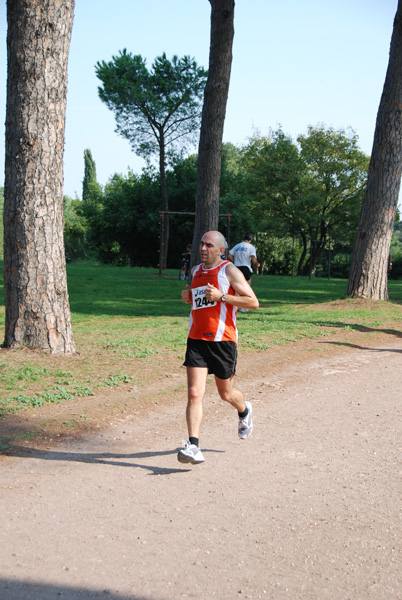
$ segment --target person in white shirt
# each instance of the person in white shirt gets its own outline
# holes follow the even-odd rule
[[[247,282],[251,285],[251,275],[253,271],[253,266],[256,270],[260,265],[257,258],[256,248],[251,244],[252,234],[248,232],[246,232],[243,237],[243,241],[234,246],[228,253],[228,259],[232,261],[236,267],[238,267],[242,272]],[[247,309],[238,309],[242,312],[247,312]]]

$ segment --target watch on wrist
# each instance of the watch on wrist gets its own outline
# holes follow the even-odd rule
[[[224,303],[225,303],[227,299],[226,295],[222,295],[221,299],[219,300]]]

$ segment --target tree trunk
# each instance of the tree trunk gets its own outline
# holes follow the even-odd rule
[[[68,56],[75,0],[7,0],[8,31],[7,40],[8,59],[4,226],[4,274],[6,317],[4,346],[8,348],[28,347],[57,353],[72,354],[75,350],[72,333],[66,276],[63,231],[63,160]]]
[[[354,297],[377,299],[388,299],[387,270],[389,250],[393,231],[394,220],[398,201],[402,168],[402,12],[402,0],[399,0],[392,35],[388,68],[378,112],[366,190],[352,258],[347,294]]]
[[[312,240],[310,247],[310,253],[309,257],[307,261],[304,265],[302,271],[302,276],[311,276],[312,272],[320,259],[325,248],[326,242],[325,238],[322,240]]]
[[[299,259],[299,260],[297,268],[297,275],[299,276],[303,276],[304,274],[303,268],[306,256],[307,256],[307,238],[304,232],[301,232],[301,236],[303,247],[302,253]]]
[[[218,226],[222,146],[222,141],[231,70],[232,56],[232,48],[234,33],[234,0],[209,0],[211,5],[211,27],[208,77],[204,93],[204,98],[198,156],[195,219],[192,256],[192,265],[199,261],[199,246],[202,235],[209,230],[216,230]]]

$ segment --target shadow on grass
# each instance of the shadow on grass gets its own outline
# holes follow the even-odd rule
[[[333,323],[324,323],[318,322],[317,325],[325,325],[331,327],[346,328],[363,333],[380,333],[394,336],[398,338],[402,338],[402,332],[394,329],[390,329],[374,328],[359,324]],[[333,341],[323,341],[319,343],[352,348],[359,350],[368,350],[374,352],[387,352],[402,353],[402,349],[388,348],[373,348],[349,342]]]
[[[317,321],[312,324],[319,326],[325,327],[329,327],[341,329],[351,329],[363,333],[381,333],[396,336],[394,337],[402,338],[402,332],[398,330],[393,329],[368,327],[368,326],[360,324],[354,324],[339,322],[333,322]]]
[[[186,283],[169,276],[160,278],[148,273],[142,275],[138,269],[82,265],[68,265],[68,281],[70,305],[72,312],[84,315],[131,316],[137,317],[156,316],[188,316],[190,308],[181,301],[181,292]],[[253,278],[253,286],[262,306],[267,305],[285,305],[321,303],[339,299],[344,296],[346,283],[341,280],[324,281],[301,278],[292,280],[288,277],[269,276]]]
[[[262,327],[271,320],[273,322],[282,323],[284,327],[289,326],[296,327],[301,324],[308,326],[337,329],[343,329],[356,331],[362,333],[381,333],[395,336],[402,339],[402,331],[396,329],[376,327],[372,327],[359,323],[352,323],[339,320],[335,321],[330,319],[326,320],[321,319],[317,320],[309,318],[305,318],[305,315],[299,318],[288,318],[286,314],[282,316],[274,312],[265,311],[264,313],[256,311],[257,312],[246,314],[246,319],[257,324],[261,323]],[[242,313],[239,318],[243,318]]]
[[[114,600],[151,600],[148,597],[136,595],[122,595],[117,592],[113,592],[109,590],[96,591],[92,589],[67,587],[63,585],[17,581],[5,579],[0,579],[0,597],[4,600],[53,600],[56,598],[63,598],[63,600],[82,600],[91,599]],[[153,595],[152,600],[156,599]]]
[[[323,341],[319,343],[352,348],[354,349],[375,352],[385,352],[402,353],[402,349],[388,348],[377,348],[367,347],[347,342]]]
[[[111,466],[137,468],[149,471],[148,475],[168,475],[187,472],[192,469],[186,468],[169,468],[139,463],[137,460],[177,454],[179,449],[153,452],[151,451],[123,454],[117,453],[84,453],[47,450],[18,446],[13,446],[3,453],[9,456],[13,456],[25,458],[33,458],[41,460],[85,463],[98,465],[99,464]],[[203,449],[203,453],[220,453],[225,451],[219,450]]]

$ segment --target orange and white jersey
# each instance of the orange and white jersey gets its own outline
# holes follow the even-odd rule
[[[203,264],[198,265],[194,270],[191,284],[191,299],[192,309],[190,317],[189,338],[216,342],[223,341],[232,341],[237,343],[238,336],[236,324],[237,307],[221,302],[211,302],[206,300],[205,291],[209,283],[215,286],[224,295],[236,295],[227,278],[226,273],[227,265],[232,264],[228,261],[224,261],[212,269],[206,269]]]

